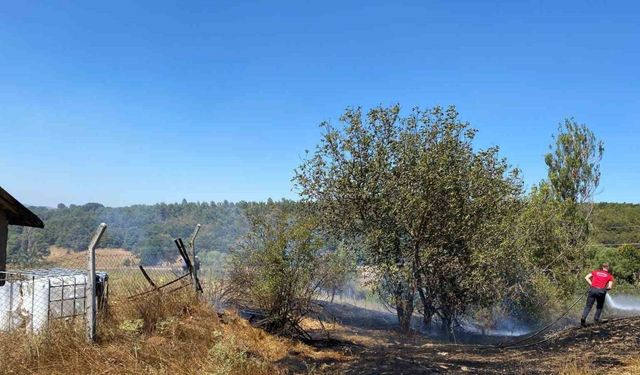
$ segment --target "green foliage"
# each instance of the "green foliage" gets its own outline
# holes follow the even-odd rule
[[[640,249],[631,245],[624,245],[618,248],[600,247],[596,247],[591,262],[591,267],[596,268],[603,263],[608,263],[611,265],[613,274],[616,279],[616,282],[625,284],[636,285],[640,284]]]
[[[316,152],[299,167],[295,179],[304,200],[317,210],[325,227],[343,238],[356,239],[362,244],[362,262],[372,270],[378,292],[396,307],[402,330],[408,330],[413,308],[414,296],[418,293],[429,316],[437,313],[447,326],[472,303],[485,303],[495,295],[492,283],[483,282],[489,276],[498,274],[489,266],[503,255],[498,252],[501,234],[507,227],[502,223],[513,214],[522,191],[517,170],[511,170],[504,159],[499,159],[497,147],[477,151],[472,147],[476,131],[460,120],[454,106],[444,110],[438,107],[428,110],[413,109],[407,117],[400,117],[400,106],[390,107],[375,107],[364,116],[361,109],[348,109],[341,118],[342,126],[336,129],[328,123],[323,124],[325,132]]]
[[[125,320],[119,325],[119,329],[127,333],[132,334],[137,334],[141,333],[144,325],[144,320],[142,319],[132,319],[130,320]]]
[[[514,277],[512,283],[516,286],[508,296],[513,303],[512,309],[524,311],[535,316],[550,310],[549,305],[564,300],[573,294],[582,284],[581,276],[589,256],[587,247],[592,209],[593,194],[599,183],[600,175],[600,162],[604,150],[603,145],[585,125],[578,125],[574,120],[565,120],[554,137],[555,142],[550,146],[551,152],[544,157],[548,168],[548,181],[544,181],[534,188],[524,201],[523,208],[517,219],[513,222],[511,236],[507,243],[520,251],[514,253],[513,264],[518,266],[521,270],[511,273],[510,277]]]
[[[551,152],[545,156],[545,163],[547,164],[549,181],[554,191],[561,200],[570,200],[577,203],[587,202],[591,199],[600,179],[600,171],[599,164],[604,151],[604,145],[602,141],[597,140],[592,131],[585,124],[578,124],[574,119],[565,119],[564,123],[559,125],[558,134],[554,137],[555,143],[550,146]]]
[[[617,260],[614,267],[616,267],[616,274],[618,277],[631,284],[637,284],[640,279],[640,249],[631,245],[624,245],[617,249]]]
[[[95,203],[67,206],[61,203],[56,208],[30,207],[45,223],[45,229],[24,229],[18,226],[10,226],[9,235],[9,263],[35,264],[48,254],[48,246],[57,246],[81,252],[87,248],[92,235],[100,222],[108,223],[108,229],[100,243],[100,247],[122,248],[132,251],[139,256],[144,265],[152,265],[167,261],[172,262],[179,257],[173,241],[176,237],[189,238],[195,225],[199,223],[203,225],[197,240],[197,248],[204,266],[214,265],[218,267],[218,259],[207,254],[226,254],[229,250],[249,229],[249,221],[247,215],[266,213],[275,206],[290,210],[298,209],[299,204],[293,201],[284,200],[277,202],[245,202],[231,203],[227,201],[218,203],[212,202],[185,202],[172,204],[138,205],[114,208]]]
[[[350,246],[344,242],[340,242],[336,247],[324,255],[323,265],[326,269],[325,273],[326,277],[322,280],[321,287],[326,293],[330,295],[332,303],[336,293],[340,293],[347,284],[356,277],[357,267],[356,257]]]
[[[315,232],[315,223],[311,219],[293,215],[277,208],[267,216],[253,217],[252,229],[238,246],[231,254],[231,265],[229,273],[229,279],[232,290],[232,301],[238,305],[261,310],[267,317],[262,326],[272,332],[296,336],[301,333],[299,326],[300,320],[312,309],[312,300],[318,295],[323,281],[336,269],[327,266],[328,254],[324,251],[322,238]]]
[[[266,203],[241,202],[231,203],[226,201],[219,203],[203,203],[187,202],[175,204],[138,205],[114,208],[95,203],[66,206],[60,203],[57,208],[30,207],[45,222],[45,228],[26,232],[19,226],[10,226],[9,237],[10,248],[9,255],[9,262],[24,261],[27,257],[29,262],[37,261],[47,254],[46,249],[50,246],[58,246],[78,251],[85,250],[98,224],[104,222],[110,226],[100,243],[101,247],[124,248],[139,255],[144,264],[154,264],[165,261],[173,261],[179,256],[172,240],[177,237],[188,238],[197,223],[201,223],[203,227],[198,238],[197,246],[200,253],[215,251],[225,253],[250,228],[245,212],[265,209]],[[290,201],[281,201],[279,205],[296,205]],[[29,244],[29,252],[22,248],[25,241]],[[25,234],[32,236],[26,240]]]
[[[640,204],[616,203],[599,203],[595,205],[592,217],[592,234],[591,241],[594,243],[613,244],[640,243]]]
[[[542,182],[532,190],[522,203],[522,207],[518,214],[510,224],[511,229],[502,245],[509,249],[510,259],[503,276],[511,286],[505,296],[510,303],[508,307],[513,313],[541,317],[544,311],[550,312],[549,305],[572,295],[580,279],[579,275],[585,260],[584,243],[586,238],[583,234],[580,242],[576,242],[576,235],[581,232],[582,222],[568,219],[567,211],[573,204],[558,200],[547,182]]]
[[[10,235],[7,244],[7,262],[19,265],[23,265],[36,264],[42,261],[43,257],[48,255],[48,247],[45,240],[43,231],[35,228],[27,227],[16,227],[11,229],[14,235]]]
[[[206,375],[250,374],[255,373],[260,373],[268,371],[267,363],[262,361],[251,354],[251,349],[242,344],[234,335],[224,335],[220,334],[220,340],[209,350],[207,360],[214,365],[214,370],[205,374]]]

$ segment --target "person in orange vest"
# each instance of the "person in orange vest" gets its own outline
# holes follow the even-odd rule
[[[595,301],[596,303],[596,311],[594,317],[595,323],[603,323],[607,320],[601,320],[601,316],[605,301],[607,291],[612,290],[614,279],[610,271],[610,265],[607,263],[602,263],[600,269],[594,270],[585,276],[585,279],[590,286],[587,299],[586,305],[583,311],[581,322],[581,326],[586,327],[586,319]]]

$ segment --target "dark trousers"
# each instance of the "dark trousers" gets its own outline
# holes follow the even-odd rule
[[[605,301],[606,293],[606,289],[602,288],[595,288],[591,287],[589,291],[585,308],[583,309],[582,319],[586,319],[595,301],[596,303],[596,311],[594,317],[594,321],[599,321],[601,316]]]

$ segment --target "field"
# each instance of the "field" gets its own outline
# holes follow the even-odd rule
[[[106,272],[109,277],[109,291],[112,297],[127,296],[147,290],[151,288],[138,267],[139,260],[132,252],[118,248],[97,248],[96,253],[96,271]],[[50,247],[50,253],[45,259],[45,264],[48,266],[77,269],[87,269],[87,251],[78,252],[58,247]],[[171,264],[166,263],[160,266],[144,267],[151,279],[159,285],[173,280],[183,273],[182,264],[177,261]],[[176,286],[185,285],[179,282]]]
[[[121,266],[138,264],[139,260],[133,253],[124,249],[98,248],[96,251],[96,269],[106,269]],[[67,249],[53,246],[49,248],[50,254],[45,259],[45,261],[57,266],[69,268],[81,268],[83,269],[87,267],[87,251],[81,251],[77,252]]]

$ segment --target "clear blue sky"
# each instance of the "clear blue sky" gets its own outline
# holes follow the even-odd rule
[[[463,118],[479,129],[478,146],[499,145],[510,162],[522,169],[528,186],[545,177],[543,157],[559,122],[570,115],[589,125],[606,144],[602,183],[597,200],[640,202],[640,4],[636,1],[361,1],[164,2],[160,1],[42,2],[13,1],[0,4],[0,185],[28,204],[53,206],[59,202],[80,204],[91,201],[116,206],[164,201],[258,200],[296,197],[289,180],[305,149],[312,149],[319,139],[321,120],[336,120],[345,107],[400,103],[406,107],[456,104]]]

